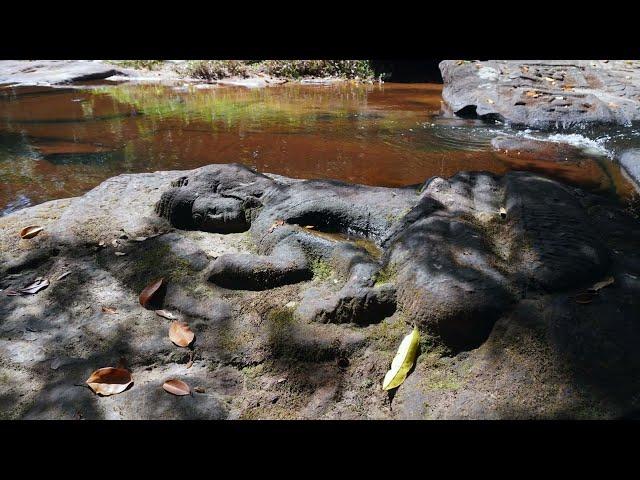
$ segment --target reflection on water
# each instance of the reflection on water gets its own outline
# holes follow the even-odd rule
[[[193,168],[210,163],[240,162],[262,171],[300,178],[332,178],[373,185],[395,186],[417,184],[434,175],[449,176],[461,170],[484,170],[502,174],[511,169],[532,170],[592,189],[625,195],[631,190],[614,163],[598,152],[565,162],[549,161],[536,156],[492,151],[490,141],[505,128],[475,121],[440,117],[441,85],[429,84],[405,84],[316,86],[292,84],[264,88],[175,86],[144,84],[103,84],[78,88],[0,87],[0,213],[5,213],[47,200],[80,195],[105,179],[121,173]]]

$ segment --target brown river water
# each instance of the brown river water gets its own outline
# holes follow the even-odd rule
[[[479,121],[449,118],[441,114],[441,84],[387,84],[361,85],[344,83],[327,86],[291,84],[254,89],[225,86],[176,86],[152,84],[100,82],[72,88],[0,86],[0,215],[49,200],[80,195],[107,179],[117,174],[194,168],[211,163],[241,162],[260,171],[300,178],[329,178],[371,185],[398,186],[418,184],[435,175],[448,177],[462,170],[482,170],[501,174],[511,170],[530,170],[594,191],[626,199],[634,191],[608,153],[609,145],[639,143],[635,130],[608,131],[566,136],[562,139],[581,142],[581,153],[560,161],[550,155],[494,151],[489,142],[499,134],[541,136],[535,132],[515,132],[502,125],[488,125]]]

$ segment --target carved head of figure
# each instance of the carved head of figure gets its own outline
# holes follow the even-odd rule
[[[192,212],[193,228],[203,231],[222,233],[242,232],[248,229],[250,225],[247,219],[244,207],[244,202],[236,198],[208,195],[203,195],[195,199],[192,206]]]

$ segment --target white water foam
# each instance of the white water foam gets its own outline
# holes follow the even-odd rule
[[[554,134],[546,136],[541,134],[535,135],[528,129],[521,132],[518,132],[517,135],[527,138],[536,140],[547,141],[558,143],[566,143],[581,149],[587,153],[598,155],[603,155],[612,158],[614,157],[614,153],[608,149],[607,149],[605,145],[611,138],[607,135],[594,139],[592,139],[580,134]]]

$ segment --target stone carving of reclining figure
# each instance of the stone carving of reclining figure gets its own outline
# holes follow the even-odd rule
[[[581,204],[569,189],[556,182],[525,172],[513,172],[501,177],[481,172],[462,172],[447,180],[435,176],[420,187],[388,188],[348,184],[329,180],[298,180],[263,175],[241,165],[211,165],[197,169],[175,182],[156,205],[156,212],[178,228],[224,233],[248,231],[256,246],[257,254],[226,254],[213,261],[208,273],[208,280],[224,288],[262,290],[311,279],[313,262],[328,263],[345,282],[339,290],[313,286],[305,291],[296,314],[309,321],[367,323],[378,322],[399,308],[414,322],[425,327],[453,349],[474,348],[487,338],[495,321],[518,298],[532,291],[563,289],[595,279],[609,267],[608,251],[591,228]],[[374,250],[349,238],[375,243]]]

